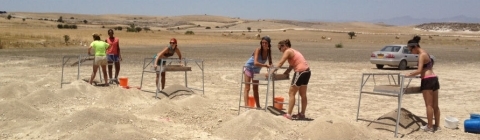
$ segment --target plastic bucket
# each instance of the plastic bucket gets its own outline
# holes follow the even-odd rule
[[[253,96],[249,96],[248,99],[248,106],[252,108],[254,108],[256,103],[254,97]]]
[[[459,120],[457,118],[449,116],[446,116],[445,119],[445,126],[446,128],[455,129],[458,127]]]
[[[464,121],[464,126],[465,132],[474,133],[480,133],[480,119],[469,119]]]
[[[127,87],[128,85],[128,78],[126,77],[121,77],[120,79],[119,77],[119,82],[121,87]]]
[[[284,99],[283,97],[275,97],[274,100],[274,108],[279,109],[277,110],[282,110],[283,109],[283,105]]]
[[[480,114],[472,113],[470,115],[470,119],[480,119]]]

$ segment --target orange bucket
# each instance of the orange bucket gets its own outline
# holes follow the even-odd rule
[[[275,97],[274,100],[274,107],[279,110],[282,110],[283,109],[283,105],[284,99],[283,97]]]
[[[248,106],[252,108],[254,108],[256,103],[254,97],[253,96],[249,96],[248,99]]]
[[[128,78],[126,77],[121,77],[120,79],[119,77],[119,82],[121,87],[127,87],[128,85]]]

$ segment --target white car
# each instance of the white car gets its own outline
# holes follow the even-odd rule
[[[379,51],[373,51],[370,57],[370,61],[373,65],[374,63],[378,69],[381,69],[386,65],[393,67],[398,67],[398,69],[403,70],[404,70],[410,67],[417,67],[418,65],[418,54],[413,54],[411,53],[406,45],[387,45]],[[435,57],[432,55],[429,56],[432,58],[432,63],[434,63]]]

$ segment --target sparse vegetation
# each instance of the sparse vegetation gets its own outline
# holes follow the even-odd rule
[[[144,27],[143,29],[146,33],[147,32],[152,30],[148,27]]]
[[[83,23],[86,24],[89,22],[87,20],[83,20]]]
[[[141,27],[137,27],[134,29],[138,32],[141,32],[142,30],[142,28]]]
[[[337,43],[339,44],[335,44],[335,48],[343,48],[343,44],[341,43]]]
[[[74,17],[70,17],[70,19],[76,19]]]
[[[13,17],[10,15],[8,15],[7,18],[9,20]]]
[[[215,26],[215,28],[221,28],[219,26]]]
[[[135,26],[134,24],[130,24],[128,28],[127,26],[127,32],[139,32]],[[138,26],[138,28],[139,28],[139,27]],[[140,29],[141,31],[141,28]]]
[[[77,29],[77,25],[73,24],[74,25],[63,24],[65,25],[59,24],[57,26],[58,29]]]
[[[113,29],[115,30],[122,30],[124,28],[120,26],[118,26]]]
[[[262,31],[261,29],[257,29],[257,30],[260,34]]]
[[[194,32],[192,31],[187,31],[186,30],[185,35],[194,35]]]
[[[248,32],[250,32],[251,31],[251,27],[247,27]]]
[[[64,23],[62,16],[60,16],[58,20],[57,21],[57,22],[61,22]]]
[[[64,38],[65,43],[68,47],[68,42],[70,39],[69,35],[65,35],[63,36]]]
[[[22,18],[23,23],[26,19],[24,18]]]
[[[211,27],[207,27],[204,29],[211,29]]]
[[[348,32],[348,34],[350,37],[350,39],[353,39],[354,36],[356,36],[355,32],[351,31],[352,32]]]

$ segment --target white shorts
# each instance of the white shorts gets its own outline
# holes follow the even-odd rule
[[[165,72],[165,65],[164,68],[163,66],[161,70],[161,66],[157,66],[156,70],[153,65],[152,67],[151,65],[151,70],[154,71],[156,71],[157,75],[158,74],[161,72]]]
[[[107,57],[105,56],[95,56],[94,63],[94,65],[107,65]]]

